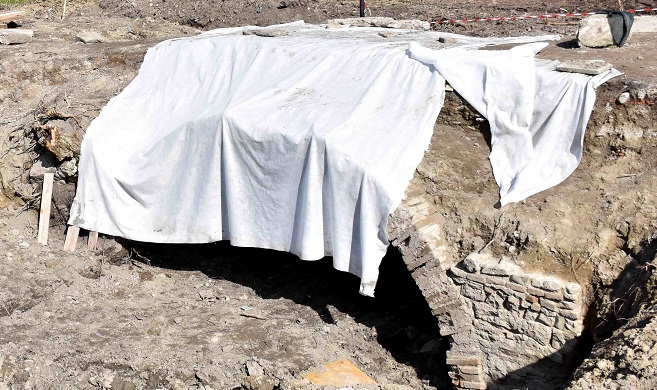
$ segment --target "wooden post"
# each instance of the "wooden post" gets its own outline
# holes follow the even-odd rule
[[[54,173],[45,173],[43,180],[43,188],[41,198],[41,203],[39,221],[38,235],[37,242],[43,245],[47,245],[48,241],[49,225],[51,211],[52,193],[54,177]]]
[[[76,226],[70,225],[67,230],[66,240],[65,241],[63,250],[70,252],[74,252],[76,247],[80,229]]]
[[[87,247],[91,250],[95,250],[97,249],[98,237],[98,232],[96,231],[89,231]]]

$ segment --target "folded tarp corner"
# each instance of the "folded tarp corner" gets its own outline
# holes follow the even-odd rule
[[[289,35],[273,38],[242,34],[240,29],[219,30],[196,37],[166,41],[149,50],[137,77],[124,91],[110,101],[88,128],[82,147],[78,185],[69,223],[83,228],[134,240],[164,243],[203,243],[229,239],[233,245],[285,250],[309,261],[332,255],[335,268],[361,276],[361,293],[372,296],[378,275],[378,267],[388,245],[386,226],[388,216],[397,206],[431,139],[434,124],[443,103],[445,79],[489,119],[494,134],[491,161],[505,201],[516,201],[555,184],[572,172],[580,158],[583,132],[594,97],[590,90],[593,79],[582,75],[558,74],[534,65],[533,54],[523,51],[496,51],[484,56],[469,49],[430,50],[402,39],[387,41],[377,35],[378,29],[348,29],[333,31],[303,24],[288,25]],[[532,166],[548,140],[558,143],[552,147],[571,151],[567,166]],[[534,107],[544,106],[545,101],[579,107],[571,117],[538,117],[542,124],[536,130]],[[524,67],[510,67],[515,75],[496,65],[518,54]],[[560,97],[538,91],[546,82],[562,91]],[[408,34],[420,42],[437,39],[432,32]],[[560,140],[552,128],[567,129],[568,140]],[[510,82],[495,93],[497,77]],[[582,102],[567,100],[585,96]],[[570,150],[579,142],[579,150]]]

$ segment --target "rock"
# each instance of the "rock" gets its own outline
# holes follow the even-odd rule
[[[596,48],[600,48],[612,46],[614,45],[612,34],[607,15],[603,14],[593,15],[585,18],[580,21],[577,37],[579,45],[583,47]],[[628,38],[628,40],[631,38],[633,29],[632,29]]]
[[[462,265],[465,270],[470,273],[474,273],[479,272],[480,267],[479,264],[479,260],[481,257],[481,255],[477,253],[472,253],[466,257],[463,261]]]
[[[80,150],[81,140],[76,128],[70,122],[60,119],[50,120],[46,123],[42,125],[37,124],[32,127],[37,133],[39,144],[49,150],[60,161],[79,156]]]
[[[625,104],[629,100],[630,96],[629,92],[625,92],[621,94],[620,95],[617,100],[619,104]]]
[[[107,41],[105,37],[96,32],[90,31],[83,31],[76,35],[75,39],[77,42],[81,42],[86,44],[95,43],[100,43],[105,42]]]
[[[55,173],[55,180],[63,180],[67,181],[72,182],[76,181],[78,169],[77,162],[76,158],[72,158],[63,162],[60,166]]]
[[[245,366],[247,374],[250,376],[256,377],[260,377],[264,375],[264,369],[258,362],[253,359],[252,359],[245,361]]]
[[[13,44],[22,44],[31,42],[33,37],[33,31],[25,29],[2,29],[0,32],[0,44],[10,45]]]

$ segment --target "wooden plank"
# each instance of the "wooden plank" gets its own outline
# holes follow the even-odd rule
[[[90,231],[89,233],[87,247],[91,250],[95,250],[97,249],[98,237],[98,232],[96,231]]]
[[[54,173],[44,173],[43,188],[41,198],[41,203],[39,221],[38,235],[37,242],[43,245],[47,245],[48,241],[49,225],[51,211],[53,183],[54,179]]]
[[[70,252],[74,252],[77,244],[80,228],[76,226],[70,225],[67,230],[66,240],[65,241],[63,250]]]
[[[11,11],[13,12],[0,13],[0,23],[6,23],[12,21],[21,19],[25,17],[25,13],[21,11]]]

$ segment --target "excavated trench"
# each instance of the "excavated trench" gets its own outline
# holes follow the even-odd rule
[[[570,178],[554,188],[499,210],[494,207],[496,189],[485,155],[490,136],[485,122],[454,93],[448,95],[446,105],[435,128],[432,145],[418,168],[402,204],[392,216],[388,228],[393,245],[398,247],[408,268],[439,323],[440,333],[449,339],[447,359],[453,384],[458,388],[555,388],[565,386],[572,372],[590,352],[593,342],[603,340],[637,312],[640,305],[649,295],[642,283],[650,273],[645,265],[655,258],[655,198],[647,194],[655,190],[655,90],[641,85],[613,82],[600,88],[595,110],[588,127],[582,164]],[[630,100],[620,104],[618,96],[629,96]]]
[[[201,262],[194,265],[178,263],[170,257],[191,249],[166,246],[149,246],[139,251],[161,267],[176,269],[194,267],[212,277],[233,279],[254,286],[264,283],[263,293],[295,294],[279,287],[294,284],[300,295],[291,298],[317,308],[319,315],[331,321],[323,307],[334,304],[378,330],[378,340],[398,361],[410,362],[419,377],[442,389],[449,381],[459,388],[554,388],[567,385],[573,369],[594,348],[640,311],[641,303],[655,294],[643,284],[653,274],[657,229],[657,125],[657,87],[617,79],[599,88],[595,108],[587,130],[584,155],[580,167],[565,182],[519,203],[497,208],[498,195],[488,159],[490,137],[486,122],[454,92],[448,92],[445,105],[436,124],[432,143],[410,184],[403,202],[389,219],[388,230],[393,249],[383,262],[374,311],[370,299],[360,300],[354,309],[341,291],[354,291],[358,281],[336,271],[323,273],[335,278],[323,282],[324,288],[310,302],[303,291],[315,291],[314,267],[331,268],[328,262],[317,264],[282,260],[301,269],[291,279],[281,273],[274,284],[266,285],[271,270],[236,261],[227,268],[213,268],[206,248],[199,249]],[[34,173],[53,157],[47,149],[50,117],[84,129],[105,103],[133,77],[148,45],[108,44],[105,53],[86,48],[79,49],[87,62],[70,59],[65,49],[43,68],[39,56],[24,52],[20,59],[3,59],[5,74],[15,85],[0,102],[8,112],[15,112],[11,127],[1,153],[7,162],[2,172],[3,203],[23,200],[27,206],[38,204],[39,176]],[[75,185],[75,177],[57,161],[58,177],[69,184],[55,186],[55,225],[65,222]],[[58,92],[57,85],[70,79],[89,87],[73,84]],[[23,101],[40,102],[26,108]],[[39,121],[34,128],[32,115]]]

